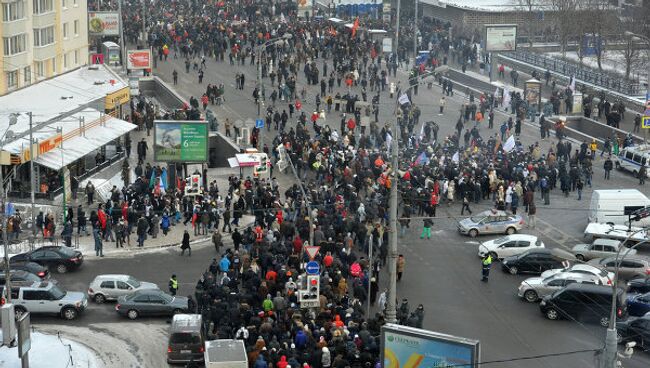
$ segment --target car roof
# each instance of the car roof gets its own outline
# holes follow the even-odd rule
[[[493,210],[488,210],[480,212],[478,215],[481,216],[510,216],[509,214],[504,211],[497,210],[491,209]]]
[[[586,264],[584,264],[576,263],[568,269],[573,270],[592,271],[596,271],[600,273],[602,270],[599,268],[592,265]]]
[[[566,271],[564,272],[558,273],[550,277],[556,276],[556,278],[561,279],[580,279],[589,280],[598,279],[597,275],[581,273],[577,272]]]
[[[130,275],[122,274],[104,274],[100,275],[96,275],[95,280],[105,280],[110,279],[120,281],[125,281],[132,277]]]
[[[617,246],[622,242],[620,240],[603,238],[598,238],[593,241],[594,245],[595,244],[612,245]]]
[[[513,234],[511,235],[507,235],[504,237],[514,240],[526,240],[535,241],[539,238],[537,236],[528,234]]]
[[[163,293],[161,290],[157,289],[146,289],[142,290],[138,290],[133,293],[133,295],[159,295]]]
[[[612,287],[603,285],[597,285],[581,283],[574,283],[566,286],[564,290],[582,289],[581,292],[592,292],[606,294],[611,294]],[[619,293],[623,291],[620,287],[618,290]]]

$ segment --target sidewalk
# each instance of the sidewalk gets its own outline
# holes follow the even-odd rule
[[[637,111],[633,110],[626,106],[627,110],[625,114],[625,118],[621,120],[619,127],[622,130],[632,132],[634,124],[633,121]],[[489,76],[485,72],[481,75],[478,63],[473,67],[467,64],[466,74],[471,77],[489,83]],[[494,75],[495,76],[494,81],[498,81],[512,88],[513,87],[510,75],[511,67],[505,65],[504,78],[499,77],[497,70]],[[532,76],[520,70],[516,70],[519,74],[517,86],[513,88],[523,89],[525,81],[532,79]],[[550,83],[547,86],[542,75],[542,99],[548,99],[552,91]],[[449,61],[449,66],[461,72],[461,65],[450,60]],[[598,118],[597,114],[592,114],[591,118],[606,125],[606,121],[604,116],[599,119]],[[558,81],[557,86],[563,88],[567,87]],[[496,66],[498,69],[498,64]]]

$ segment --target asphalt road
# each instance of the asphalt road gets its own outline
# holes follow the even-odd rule
[[[548,321],[541,314],[537,305],[520,301],[516,295],[517,286],[526,276],[503,275],[496,264],[488,284],[480,282],[480,262],[478,258],[476,241],[458,234],[455,229],[456,220],[460,217],[460,205],[440,209],[434,227],[434,239],[427,241],[418,238],[422,223],[413,220],[411,232],[400,243],[400,252],[405,255],[407,264],[404,277],[398,286],[398,297],[409,299],[412,308],[422,303],[426,311],[424,328],[481,340],[481,361],[499,361],[483,367],[592,367],[596,365],[593,352],[517,361],[507,361],[516,358],[601,348],[603,344],[605,330],[597,326],[566,321]],[[197,279],[215,254],[211,246],[195,250],[192,257],[178,257],[176,249],[167,249],[156,253],[121,259],[106,259],[88,261],[78,272],[55,277],[69,290],[85,290],[95,275],[105,273],[127,273],[143,280],[155,282],[165,290],[170,273],[176,273],[181,283],[180,295],[190,294]],[[523,231],[540,236],[548,247],[570,247],[581,239],[585,225],[591,190],[610,188],[638,188],[637,181],[626,173],[613,173],[611,181],[603,182],[602,160],[594,163],[594,186],[583,191],[583,201],[577,201],[575,192],[568,198],[552,193],[550,206],[544,206],[538,197],[538,227]],[[213,108],[222,123],[227,116],[233,120],[255,118],[257,110],[251,96],[255,78],[254,67],[247,65],[243,67],[209,61],[203,85],[199,85],[195,71],[186,75],[182,59],[175,60],[170,57],[168,63],[159,63],[157,74],[171,84],[171,75],[174,68],[179,72],[178,92],[187,99],[191,96],[200,97],[208,83],[225,83],[227,105]],[[440,126],[440,136],[451,133],[458,117],[459,105],[466,97],[461,92],[450,98],[443,116],[437,114],[440,88],[435,85],[431,91],[422,86],[414,100],[422,109],[421,121],[435,120]],[[90,326],[97,323],[108,324],[125,322],[114,311],[111,305],[90,305],[89,310],[73,325]],[[650,367],[650,355],[637,350],[632,360],[625,361],[625,367]],[[539,139],[538,128],[525,124],[520,138],[526,147]],[[380,121],[389,121],[394,105],[385,91],[381,98]],[[234,89],[234,73],[242,70],[247,74],[246,89],[242,91]],[[35,324],[62,324],[57,318],[33,317]],[[308,87],[309,98],[304,103],[306,111],[311,111],[315,88]],[[145,319],[139,322],[128,322],[136,330],[140,324],[159,324],[165,321]],[[340,117],[332,112],[328,117],[328,124],[338,129]],[[540,142],[544,152],[554,143],[554,139]],[[491,207],[491,202],[471,207],[475,211]],[[495,123],[497,127],[507,116],[498,112]],[[404,71],[397,74],[404,86],[406,82]],[[300,88],[305,79],[301,73],[298,82]],[[482,126],[481,133],[485,138],[489,131]],[[271,135],[265,132],[265,141],[270,143]],[[266,80],[268,96],[270,82]],[[281,182],[291,180],[286,175]],[[641,253],[650,253],[646,247]],[[478,240],[493,239],[487,236]]]

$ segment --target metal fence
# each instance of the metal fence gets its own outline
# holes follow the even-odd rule
[[[583,82],[592,84],[599,87],[615,91],[622,94],[630,96],[635,96],[640,94],[641,88],[640,83],[633,81],[626,81],[620,74],[601,71],[585,66],[539,54],[525,51],[518,51],[514,52],[504,53],[504,55],[522,62],[526,63],[563,75],[569,80],[573,75],[578,83]]]

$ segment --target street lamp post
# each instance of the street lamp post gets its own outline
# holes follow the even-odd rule
[[[6,284],[4,289],[7,303],[11,303],[11,283],[9,259],[8,239],[7,232],[8,219],[6,211],[6,203],[7,197],[4,182],[4,164],[0,163],[0,185],[2,204],[0,208],[2,211],[2,238],[4,254],[4,268]],[[6,137],[14,134],[8,128],[0,139],[0,156],[4,149],[4,142]],[[10,118],[9,122],[9,126],[15,125],[18,120],[14,118]]]
[[[624,35],[631,38],[637,38],[643,40],[648,46],[650,48],[650,38],[633,32],[628,31],[624,31]],[[646,94],[645,99],[646,99],[645,103],[649,103],[647,102],[650,101],[650,68],[646,68]],[[644,129],[644,144],[646,141],[647,129]],[[650,54],[650,50],[648,51]]]
[[[286,33],[282,36],[273,38],[267,41],[263,44],[258,46],[256,49],[257,67],[258,65],[256,76],[256,87],[260,89],[258,90],[257,113],[257,118],[260,119],[261,117],[261,108],[263,92],[264,89],[262,83],[262,67],[261,58],[262,50],[266,50],[266,48],[277,43],[291,38],[291,34]],[[259,132],[259,136],[258,149],[261,152],[263,149],[263,128],[261,128]]]

